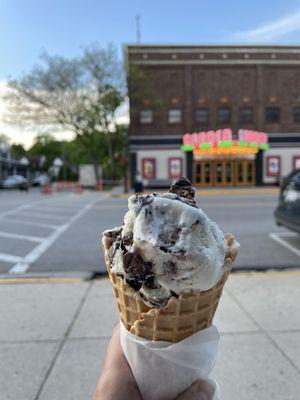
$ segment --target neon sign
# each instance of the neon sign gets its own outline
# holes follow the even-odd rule
[[[240,129],[238,132],[237,138],[233,138],[232,130],[227,128],[225,129],[220,129],[215,131],[211,130],[206,132],[192,133],[188,133],[183,136],[183,144],[181,147],[181,151],[192,151],[196,154],[251,154],[256,153],[260,150],[266,150],[269,148],[268,143],[268,135],[265,133],[252,130]]]

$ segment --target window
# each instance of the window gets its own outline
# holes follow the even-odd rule
[[[169,177],[173,179],[175,178],[179,178],[183,175],[182,168],[183,161],[182,158],[177,157],[175,158],[169,158],[168,161],[168,165]]]
[[[294,123],[300,123],[300,107],[294,107],[293,110],[293,119]]]
[[[277,107],[267,107],[266,110],[265,118],[267,123],[275,123],[279,122],[279,108]]]
[[[153,122],[153,111],[149,109],[147,110],[141,110],[140,113],[140,123],[143,124],[149,124]]]
[[[293,156],[293,170],[300,169],[300,156]]]
[[[179,123],[181,122],[182,114],[180,109],[170,109],[168,113],[168,121],[170,124]]]
[[[220,107],[218,110],[218,122],[221,123],[229,123],[230,121],[230,109],[227,107]]]
[[[142,161],[142,175],[144,179],[155,179],[156,175],[156,159],[154,158],[143,158]]]
[[[253,122],[253,111],[252,107],[241,107],[239,110],[239,122],[244,123],[249,123]]]
[[[197,123],[207,124],[209,121],[209,110],[206,108],[198,108],[195,112],[195,118]]]
[[[281,160],[280,156],[268,156],[266,157],[267,167],[267,176],[280,176],[281,168]]]

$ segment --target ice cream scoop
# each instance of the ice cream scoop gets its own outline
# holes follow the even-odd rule
[[[228,250],[228,245],[222,232],[215,222],[211,221],[203,211],[197,207],[194,197],[195,192],[190,182],[186,179],[180,178],[171,187],[168,193],[161,194],[133,195],[128,199],[128,211],[125,216],[123,226],[105,231],[102,238],[105,249],[108,249],[107,254],[111,271],[120,276],[141,296],[145,303],[151,306],[163,307],[172,295],[178,296],[182,293],[208,290],[218,282],[226,269],[225,261]],[[238,245],[235,241],[234,250],[238,251]]]

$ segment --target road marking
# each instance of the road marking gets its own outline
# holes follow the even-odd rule
[[[24,216],[40,218],[44,218],[49,219],[53,218],[56,219],[65,220],[69,217],[67,215],[67,217],[55,215],[46,214],[46,213],[44,214],[36,212],[31,212],[31,209],[28,213],[27,210],[23,210],[25,211],[19,211],[19,214],[22,214]]]
[[[11,254],[1,253],[0,254],[0,260],[3,261],[11,263],[16,263],[20,262],[21,259],[22,261],[22,257],[10,255]]]
[[[44,240],[44,238],[40,237],[31,236],[23,235],[19,234],[11,233],[0,231],[0,235],[1,237],[5,237],[15,239],[19,239],[26,240],[34,242],[40,242]]]
[[[71,213],[81,209],[81,207],[72,207],[54,206],[38,205],[38,206],[34,208],[39,210],[37,211],[41,211],[45,209],[45,210],[50,211],[56,212],[59,211],[63,213],[67,211],[71,211]]]
[[[300,257],[300,250],[293,246],[289,243],[285,241],[282,237],[299,237],[298,235],[293,233],[288,232],[284,232],[282,233],[270,233],[269,236],[272,239],[286,248],[295,254],[299,257]]]
[[[19,278],[12,278],[8,277],[10,278],[0,278],[0,285],[11,284],[20,284],[45,283],[70,283],[85,282],[86,280],[85,278],[73,277],[68,278],[60,277],[56,278],[54,277],[44,278],[40,277],[34,278],[21,277]]]
[[[8,218],[5,218],[4,220],[10,223],[15,223],[20,224],[20,223],[24,225],[25,224],[29,225],[42,227],[47,228],[55,229],[61,226],[62,225],[57,225],[45,223],[35,222],[31,221],[21,220],[18,218],[17,220]]]
[[[57,227],[56,231],[55,231],[42,242],[28,253],[28,254],[16,263],[9,271],[9,273],[24,273],[28,270],[29,266],[37,260],[67,229],[77,220],[85,214],[88,210],[92,208],[94,204],[99,200],[97,199],[87,204],[85,207],[84,207],[76,214],[70,218],[69,222],[61,226]]]
[[[1,219],[8,215],[14,214],[16,212],[21,211],[30,207],[29,205],[24,205],[17,207],[11,210],[1,213],[0,216]]]

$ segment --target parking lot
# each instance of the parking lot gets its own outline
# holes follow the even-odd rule
[[[101,231],[120,224],[127,207],[127,198],[112,196],[108,193],[85,192],[81,194],[73,193],[55,193],[48,195],[41,194],[38,190],[31,190],[28,194],[16,191],[1,191],[0,192],[0,274],[5,275],[30,274],[90,274],[106,272],[100,242]],[[232,232],[241,244],[241,252],[236,264],[235,269],[265,269],[298,268],[300,264],[300,236],[275,225],[273,214],[277,201],[277,194],[258,191],[245,194],[215,192],[200,194],[197,199],[199,206],[213,219],[218,223],[224,232]]]

